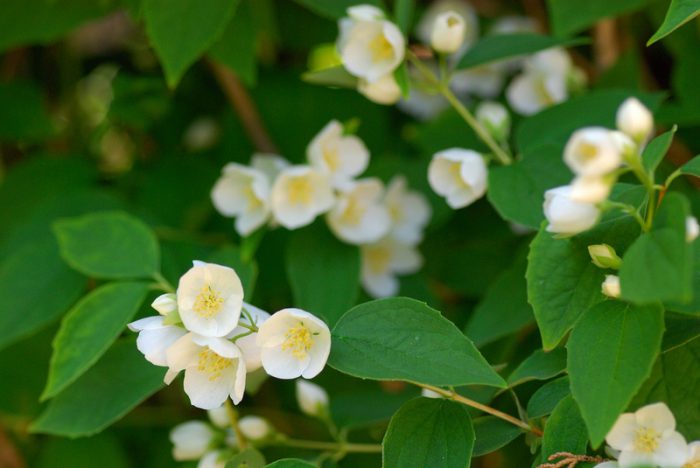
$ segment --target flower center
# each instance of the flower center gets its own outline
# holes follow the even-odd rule
[[[579,157],[582,161],[587,162],[595,159],[598,155],[599,151],[597,146],[593,144],[586,142],[582,142],[578,145],[577,152]]]
[[[260,207],[262,203],[260,199],[254,191],[252,185],[249,184],[245,187],[244,192],[244,197],[248,203],[248,207],[249,211],[253,210]]]
[[[635,449],[639,452],[646,453],[652,453],[658,448],[660,435],[657,431],[651,428],[644,427],[638,429],[635,434],[634,445]]]
[[[368,46],[372,57],[372,61],[377,62],[390,59],[393,57],[394,51],[392,44],[389,42],[383,34],[378,34],[369,42]]]
[[[293,357],[300,360],[305,358],[313,345],[312,333],[309,330],[301,321],[299,325],[289,328],[285,335],[285,339],[282,345],[282,351],[290,351]]]
[[[375,274],[381,274],[387,271],[388,269],[391,258],[391,252],[387,247],[379,246],[375,246],[366,248],[367,256],[366,254],[367,265],[370,271]]]
[[[209,349],[206,348],[199,352],[198,359],[197,369],[202,372],[209,374],[209,381],[216,381],[222,376],[222,372],[233,365],[233,359],[222,357]]]
[[[341,216],[341,220],[346,224],[355,225],[359,224],[360,221],[365,210],[363,205],[357,200],[353,197],[348,197],[347,204]]]
[[[330,172],[336,172],[340,164],[340,158],[337,147],[328,145],[323,151],[323,158]]]
[[[218,314],[222,307],[225,300],[220,296],[219,292],[215,290],[209,285],[204,285],[195,300],[193,310],[199,315],[205,318],[209,318]]]
[[[313,187],[309,180],[305,178],[292,178],[288,184],[288,193],[290,202],[296,204],[310,204],[312,197],[312,193]]]
[[[457,17],[453,16],[449,16],[447,19],[447,26],[451,28],[458,25],[460,21],[459,20]]]
[[[700,459],[696,459],[690,461],[685,464],[684,464],[682,468],[700,468]]]
[[[541,101],[544,105],[549,106],[555,104],[554,98],[552,96],[547,86],[546,82],[544,78],[538,78],[535,85],[536,91]]]

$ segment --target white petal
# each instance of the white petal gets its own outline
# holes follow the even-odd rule
[[[214,433],[211,427],[207,424],[201,421],[191,421],[175,426],[170,433],[170,440],[173,444],[173,456],[177,461],[194,460],[198,459],[206,452],[214,437]]]
[[[639,426],[633,413],[625,413],[620,415],[606,437],[606,441],[609,446],[616,450],[631,450],[634,444],[635,433]]]
[[[637,424],[641,426],[651,428],[660,433],[668,430],[672,431],[675,430],[676,422],[673,414],[665,403],[661,402],[649,405],[639,408],[635,413]]]
[[[214,381],[210,380],[210,373],[200,371],[194,366],[185,370],[184,389],[189,398],[192,405],[198,408],[205,409],[212,409],[220,407],[226,400],[231,392],[236,376],[234,369],[228,368],[220,377]]]
[[[168,366],[166,353],[169,347],[173,345],[176,341],[186,334],[186,330],[176,326],[164,326],[164,327],[153,329],[146,329],[140,332],[137,341],[137,347],[139,351],[143,353],[147,360],[153,364],[159,366]]]
[[[263,347],[261,353],[261,358],[263,367],[270,376],[281,379],[293,379],[301,376],[303,371],[308,367],[311,357],[308,355],[302,359],[298,359],[288,352],[282,350],[281,346],[275,347]]]
[[[654,458],[655,462],[662,468],[676,468],[684,464],[688,458],[688,446],[683,436],[679,432],[672,431],[664,435],[659,442],[659,445],[655,453]]]

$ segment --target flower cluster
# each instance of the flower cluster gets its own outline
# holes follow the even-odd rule
[[[688,444],[683,436],[676,429],[676,422],[673,414],[664,403],[656,403],[642,407],[633,413],[626,413],[621,415],[605,438],[609,448],[608,452],[618,460],[609,461],[596,465],[596,468],[630,468],[640,466],[666,468],[694,468],[700,466],[700,441],[693,442]]]
[[[224,266],[195,261],[193,267],[180,278],[176,293],[162,294],[151,305],[161,315],[140,319],[128,325],[130,329],[139,333],[136,345],[150,363],[168,368],[164,381],[169,385],[180,372],[184,372],[184,388],[193,406],[211,410],[220,406],[230,397],[236,405],[243,399],[247,374],[262,367],[267,374],[280,379],[313,378],[321,372],[329,356],[331,343],[330,331],[322,320],[303,310],[288,308],[271,315],[243,301],[244,294],[240,279],[234,270]]]
[[[430,219],[431,209],[424,196],[408,189],[405,179],[400,176],[395,177],[386,188],[379,178],[357,178],[369,165],[369,152],[361,139],[354,135],[345,134],[343,126],[333,119],[312,140],[307,148],[307,165],[292,165],[279,155],[255,154],[249,167],[232,162],[224,167],[222,175],[213,187],[212,198],[214,205],[222,215],[236,217],[235,228],[244,237],[265,224],[280,225],[288,229],[296,229],[310,224],[320,215],[324,214],[328,227],[341,241],[360,246],[362,255],[362,283],[369,294],[376,297],[390,296],[398,293],[398,281],[396,275],[412,273],[420,268],[422,259],[416,247],[422,239],[424,229]]]

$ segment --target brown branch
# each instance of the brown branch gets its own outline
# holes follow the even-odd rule
[[[593,37],[595,42],[593,44],[596,67],[599,73],[608,69],[616,63],[620,54],[620,50],[617,31],[617,25],[615,19],[610,18],[599,21],[595,26]]]
[[[240,119],[245,129],[247,134],[257,150],[261,152],[272,153],[278,154],[278,149],[272,140],[263,124],[259,113],[255,105],[247,91],[238,78],[229,68],[211,59],[205,59],[218,83]]]
[[[589,462],[594,463],[600,463],[610,461],[599,456],[578,455],[567,452],[558,452],[549,456],[547,460],[555,463],[547,463],[541,464],[536,468],[575,468],[577,464],[582,462],[587,463]]]
[[[26,465],[14,445],[7,436],[0,425],[0,466],[6,468],[25,468]]]

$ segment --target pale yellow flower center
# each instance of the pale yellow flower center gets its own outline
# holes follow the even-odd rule
[[[210,318],[218,314],[223,306],[224,300],[217,290],[213,289],[210,285],[204,285],[195,300],[193,308],[196,313],[202,317],[206,318]]]
[[[369,49],[371,53],[373,62],[376,62],[390,59],[393,57],[394,51],[392,44],[388,41],[384,35],[378,33],[369,43]]]
[[[577,148],[577,153],[580,159],[585,162],[593,160],[598,156],[599,150],[597,146],[593,144],[586,142],[580,142]]]
[[[391,258],[391,252],[389,248],[385,246],[373,246],[371,247],[366,247],[365,254],[366,252],[365,258],[368,268],[373,274],[381,274],[387,271]]]
[[[340,164],[340,156],[336,145],[327,145],[323,150],[323,158],[330,172],[336,172]]]
[[[347,204],[340,217],[342,222],[346,224],[355,225],[359,224],[363,215],[365,210],[363,204],[353,197],[349,197]]]
[[[700,459],[696,459],[690,461],[685,464],[684,464],[682,468],[700,468]]]
[[[450,162],[448,170],[449,174],[453,180],[453,183],[460,187],[467,188],[470,186],[466,183],[462,177],[461,170],[462,164],[459,160],[455,162]]]
[[[233,365],[233,359],[223,357],[219,355],[207,348],[199,351],[197,369],[202,372],[209,374],[208,381],[215,381],[219,379],[224,371]]]
[[[288,193],[289,201],[294,204],[309,204],[312,199],[313,187],[310,181],[306,178],[297,177],[299,178],[292,178],[288,183]]]
[[[539,96],[542,103],[546,106],[550,106],[556,103],[551,95],[549,91],[546,86],[546,83],[544,79],[538,79],[536,82],[536,91]]]
[[[263,203],[261,201],[254,191],[252,185],[247,185],[244,190],[244,196],[248,202],[249,210],[253,210],[260,207]]]
[[[285,339],[282,345],[282,351],[289,351],[295,358],[300,360],[306,357],[313,344],[312,334],[309,329],[305,326],[303,322],[299,322],[299,324],[293,327],[289,328],[285,335]]]
[[[644,453],[652,453],[657,450],[659,444],[660,434],[652,428],[643,427],[636,430],[635,434],[634,445],[636,451]]]
[[[459,19],[453,16],[449,16],[447,20],[447,26],[451,28],[459,24]]]

